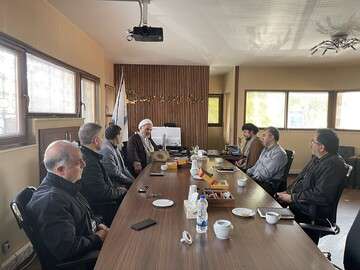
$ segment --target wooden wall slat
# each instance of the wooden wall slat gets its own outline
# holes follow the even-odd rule
[[[150,118],[153,122],[155,126],[161,126],[167,122],[175,122],[182,130],[182,144],[188,147],[198,145],[203,148],[207,147],[208,94],[209,84],[209,66],[175,66],[153,65],[122,65],[118,64],[114,66],[115,87],[118,91],[122,67],[124,71],[127,94],[134,92],[139,97],[152,99],[154,96],[158,98],[155,101],[147,102],[136,102],[136,104],[128,104],[129,130],[129,135],[137,130],[137,126],[140,121],[145,118]],[[179,97],[185,97],[177,102],[162,102],[158,99],[163,95],[166,99]],[[200,102],[189,102],[186,97],[192,96]]]

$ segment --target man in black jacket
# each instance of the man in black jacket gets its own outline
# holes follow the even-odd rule
[[[95,123],[86,123],[79,129],[79,138],[81,145],[81,150],[84,159],[87,165],[84,169],[81,179],[79,182],[81,187],[81,192],[89,202],[95,213],[97,213],[104,217],[104,220],[107,225],[110,225],[118,207],[126,194],[127,190],[125,188],[114,185],[108,176],[102,162],[101,164],[102,155],[97,152],[101,150],[102,141],[100,137],[101,126]],[[108,202],[115,202],[115,205],[110,203]],[[98,207],[101,203],[104,206]]]
[[[289,186],[286,192],[277,193],[277,198],[282,202],[289,204],[290,208],[294,213],[295,217],[298,222],[308,222],[314,220],[321,222],[327,219],[333,223],[336,221],[336,216],[334,216],[334,211],[337,206],[338,199],[341,194],[344,187],[347,170],[345,162],[337,153],[339,145],[339,140],[335,132],[330,129],[318,129],[311,142],[311,146],[313,157],[312,159],[298,176],[293,184]],[[318,241],[318,235],[308,235],[316,242]]]
[[[49,145],[45,152],[44,161],[45,166],[48,172],[38,189],[34,193],[26,207],[35,224],[39,234],[49,255],[49,264],[54,265],[76,256],[80,256],[87,252],[100,249],[109,229],[95,218],[86,200],[78,191],[78,187],[75,183],[80,179],[85,163],[82,158],[81,152],[77,146],[67,141],[55,141]]]

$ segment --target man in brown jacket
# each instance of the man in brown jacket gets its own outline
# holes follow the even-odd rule
[[[242,158],[235,164],[245,171],[253,166],[254,166],[260,155],[263,149],[263,144],[257,134],[259,130],[254,124],[250,123],[245,123],[242,127],[244,137],[245,137],[246,142],[243,147],[242,150]]]

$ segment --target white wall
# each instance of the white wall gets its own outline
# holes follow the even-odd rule
[[[0,0],[0,31],[20,40],[41,51],[60,60],[94,75],[100,78],[99,108],[100,114],[100,123],[104,125],[104,83],[113,84],[113,70],[112,63],[106,59],[103,48],[53,7],[45,0]],[[38,146],[35,144],[25,147],[0,151],[0,177],[1,181],[0,200],[0,244],[6,240],[10,241],[11,248],[9,254],[4,255],[0,252],[0,264],[28,241],[24,234],[19,229],[9,207],[9,201],[24,187],[30,185],[37,186],[39,182],[38,175]],[[79,119],[62,121],[58,119],[49,121],[45,120],[37,121],[34,125],[45,127],[73,126],[83,120]],[[30,129],[37,130],[32,124]]]

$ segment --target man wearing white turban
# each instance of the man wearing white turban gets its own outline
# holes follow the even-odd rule
[[[127,146],[127,156],[130,166],[130,170],[135,177],[140,173],[142,169],[146,167],[147,164],[151,162],[151,153],[158,150],[157,146],[151,138],[151,133],[153,125],[152,121],[149,119],[144,119],[139,123],[138,127],[139,131],[132,135],[129,139]]]

